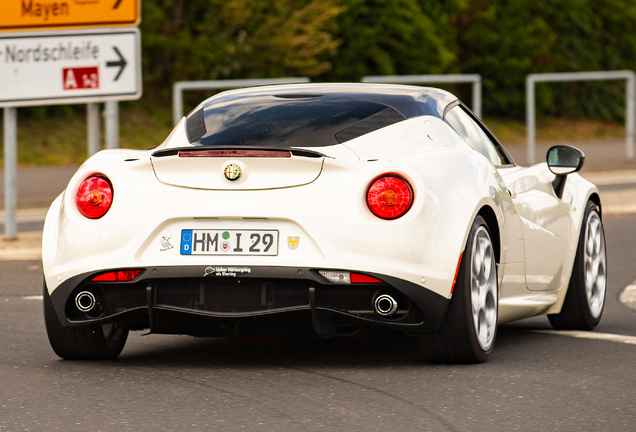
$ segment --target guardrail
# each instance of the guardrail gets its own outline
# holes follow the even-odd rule
[[[442,75],[406,75],[384,76],[364,76],[361,80],[362,82],[377,83],[417,84],[461,83],[472,83],[472,101],[471,108],[475,115],[481,118],[482,92],[482,86],[481,75],[477,74],[446,74]]]
[[[526,115],[527,137],[527,162],[529,165],[535,163],[535,152],[536,148],[535,137],[535,131],[536,127],[535,120],[535,83],[540,82],[556,82],[579,81],[604,80],[614,80],[627,79],[626,92],[626,152],[627,158],[634,159],[634,118],[636,74],[630,70],[622,70],[620,71],[577,72],[567,73],[555,73],[531,74],[526,77]]]
[[[309,78],[303,77],[295,78],[252,79],[222,80],[190,81],[178,81],[173,84],[173,122],[176,126],[183,116],[183,90],[202,90],[225,89],[233,89],[256,86],[284,84],[305,83],[310,82]]]

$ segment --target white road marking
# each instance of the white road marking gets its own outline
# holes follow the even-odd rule
[[[578,338],[582,338],[596,340],[602,340],[636,345],[636,337],[603,333],[582,331],[568,331],[546,330],[536,330],[535,332],[547,334],[553,334]],[[625,287],[619,298],[620,302],[633,309],[636,309],[636,280],[633,283]]]
[[[23,260],[42,260],[41,247],[35,247],[33,248],[20,248],[13,250],[4,250],[0,249],[0,260],[6,261]]]
[[[636,170],[621,170],[617,171],[595,172],[586,173],[588,172],[582,172],[581,176],[598,186],[605,185],[612,185],[621,184],[636,183]]]
[[[538,333],[549,334],[554,334],[564,336],[587,339],[608,341],[621,343],[626,344],[631,344],[636,345],[636,337],[632,336],[628,336],[604,333],[583,331],[569,331],[547,330],[534,330]]]
[[[48,211],[48,208],[34,208],[32,209],[18,209],[16,213],[16,218],[18,223],[33,222],[43,222]],[[0,223],[4,225],[6,214],[4,210],[0,210]]]
[[[629,307],[636,310],[636,280],[633,283],[625,287],[621,293],[619,298],[620,302]]]
[[[602,205],[602,211],[603,215],[625,215],[632,214],[636,213],[636,204],[612,204],[608,205]],[[603,203],[603,199],[601,197],[602,201]]]
[[[41,295],[37,295],[35,296],[24,296],[23,295],[22,300],[36,300],[41,301],[43,300],[43,296]]]
[[[27,232],[18,232],[18,239],[14,241],[4,241],[4,237],[0,237],[0,260],[42,260],[42,231],[29,231]]]

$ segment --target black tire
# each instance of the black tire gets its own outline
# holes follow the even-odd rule
[[[106,325],[75,327],[66,327],[62,326],[55,311],[47,289],[44,283],[43,296],[45,325],[50,344],[56,354],[63,359],[74,360],[113,360],[121,353],[127,340],[128,330],[119,328],[116,323]]]
[[[496,268],[496,257],[488,226],[482,216],[477,216],[470,231],[459,269],[453,294],[444,318],[438,330],[433,332],[423,333],[419,336],[423,356],[426,361],[437,363],[478,363],[486,361],[494,346],[497,325],[498,303],[498,284]],[[473,292],[477,296],[473,299]]]
[[[607,261],[606,254],[604,230],[598,207],[594,202],[588,201],[585,210],[569,287],[560,313],[547,315],[552,327],[559,330],[593,330],[600,321],[604,306],[606,291]]]

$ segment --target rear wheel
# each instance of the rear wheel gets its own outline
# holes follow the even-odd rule
[[[587,202],[570,282],[564,303],[560,313],[548,315],[549,321],[555,329],[564,330],[592,330],[599,324],[603,312],[606,290],[606,255],[604,231],[598,208],[591,200]]]
[[[43,290],[45,324],[50,344],[56,354],[62,358],[72,360],[104,360],[115,359],[122,351],[128,337],[128,330],[119,328],[115,322],[104,325],[95,325],[80,327],[65,327],[60,324],[45,283]]]
[[[470,231],[466,247],[462,257],[453,294],[445,317],[438,331],[420,334],[423,355],[426,360],[433,362],[462,363],[473,363],[484,362],[494,347],[496,333],[498,309],[498,285],[496,269],[496,258],[488,226],[482,216],[477,216]]]

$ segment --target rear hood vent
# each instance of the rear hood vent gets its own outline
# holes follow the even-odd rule
[[[313,182],[321,174],[324,157],[318,153],[293,150],[223,149],[187,148],[185,149],[168,149],[156,152],[151,159],[157,179],[166,184],[183,187],[212,190],[252,190],[273,189],[299,186]]]

